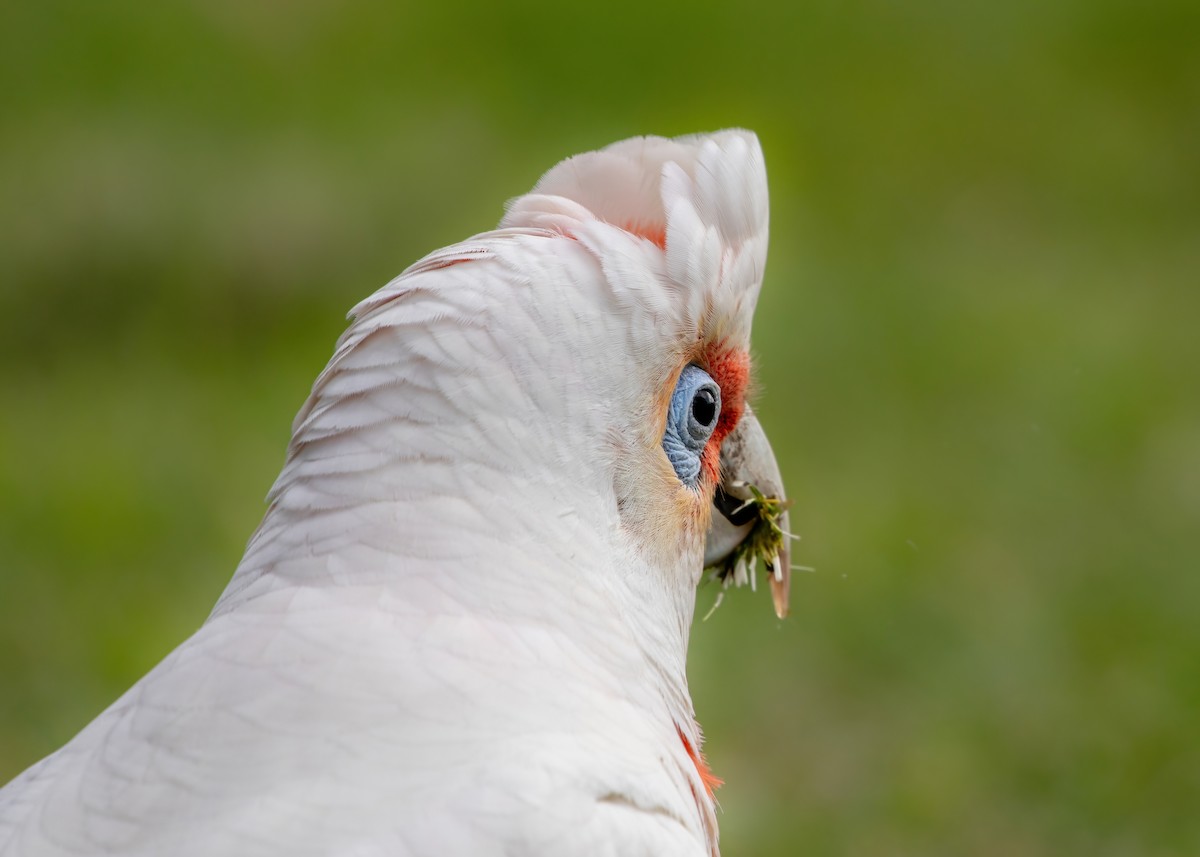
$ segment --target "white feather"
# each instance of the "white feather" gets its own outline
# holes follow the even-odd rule
[[[704,534],[678,514],[680,490],[658,445],[663,423],[655,408],[686,350],[704,330],[718,329],[745,347],[765,259],[766,189],[761,153],[752,134],[737,131],[675,140],[640,138],[564,161],[510,207],[500,229],[432,254],[363,302],[296,420],[286,465],[270,494],[270,509],[211,617],[197,632],[63,748],[0,790],[0,854],[271,855],[709,854],[717,852],[714,809],[688,748],[701,745],[686,684],[685,657]]]

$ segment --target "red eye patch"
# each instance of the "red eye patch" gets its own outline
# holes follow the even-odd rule
[[[750,375],[750,356],[746,350],[731,347],[718,343],[707,348],[699,362],[721,389],[721,413],[714,431],[707,444],[702,457],[702,469],[711,482],[716,482],[719,472],[719,452],[721,442],[736,426],[744,410],[746,393]]]

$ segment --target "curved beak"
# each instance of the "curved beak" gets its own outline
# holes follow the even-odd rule
[[[767,569],[775,612],[780,619],[787,616],[790,584],[789,524],[786,498],[778,465],[768,439],[752,410],[747,406],[735,429],[723,440],[720,457],[721,480],[714,497],[714,512],[706,541],[705,568],[714,568],[724,585],[753,583],[755,560],[762,560]]]

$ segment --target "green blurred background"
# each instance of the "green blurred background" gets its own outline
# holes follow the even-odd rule
[[[198,625],[230,576],[282,460],[291,420],[355,303],[425,252],[493,226],[502,206],[560,158],[625,136],[747,126],[760,133],[772,181],[772,251],[756,327],[762,416],[784,465],[800,542],[791,619],[777,623],[765,593],[736,593],[693,634],[692,687],[714,769],[722,776],[723,842],[728,855],[1200,855],[1200,4],[1116,2],[914,2],[501,4],[320,2],[39,2],[0,9],[0,782],[61,744]]]

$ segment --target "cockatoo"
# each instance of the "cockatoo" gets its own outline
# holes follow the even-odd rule
[[[563,161],[508,207],[499,228],[430,254],[360,304],[295,420],[286,462],[233,579],[203,626],[59,751],[31,767],[0,791],[0,855],[21,855],[354,855],[717,855],[712,786],[684,670],[696,590],[706,566],[743,581],[763,556],[779,615],[786,611],[788,573],[782,484],[771,448],[746,402],[751,322],[766,263],[768,200],[763,156],[753,133],[735,130],[674,139],[639,137]]]

